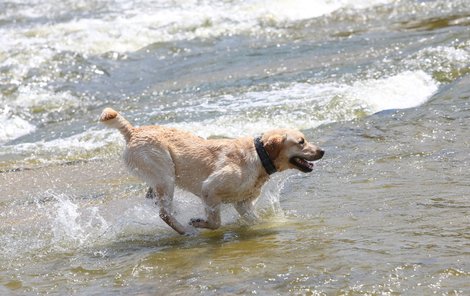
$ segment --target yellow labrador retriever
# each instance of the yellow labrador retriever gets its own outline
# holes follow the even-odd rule
[[[220,207],[221,203],[232,203],[240,215],[252,221],[257,218],[253,208],[262,186],[272,173],[289,169],[297,169],[303,172],[311,172],[313,168],[313,161],[323,157],[324,151],[307,142],[303,134],[297,130],[285,129],[271,130],[256,138],[248,137],[233,139],[205,139],[178,129],[161,126],[153,126],[133,127],[126,119],[113,109],[105,108],[100,117],[100,121],[110,127],[117,128],[123,135],[127,144],[124,154],[125,163],[132,173],[147,183],[150,188],[147,194],[148,197],[156,196],[160,209],[160,217],[171,227],[180,234],[193,234],[196,228],[216,229],[221,225]],[[175,220],[171,208],[175,185],[200,197],[205,204],[207,219],[192,219],[187,227]]]

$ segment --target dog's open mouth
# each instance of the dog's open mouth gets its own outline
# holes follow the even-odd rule
[[[305,172],[307,173],[312,171],[314,166],[313,162],[310,162],[300,157],[293,157],[289,159],[290,163],[296,166],[300,171]]]

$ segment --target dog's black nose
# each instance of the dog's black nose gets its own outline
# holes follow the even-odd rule
[[[318,153],[319,159],[323,157],[325,153],[325,151],[323,150],[319,150]]]

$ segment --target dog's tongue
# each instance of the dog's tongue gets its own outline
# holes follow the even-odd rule
[[[311,169],[313,169],[314,165],[314,162],[304,161],[304,162],[306,165],[307,166]]]
[[[295,157],[290,159],[290,162],[297,167],[300,171],[305,172],[310,172],[313,170],[314,164],[315,163],[306,160],[299,157]]]
[[[311,169],[313,169],[314,165],[314,163],[312,162],[310,162],[300,158],[296,158],[296,161],[302,165],[307,167]]]

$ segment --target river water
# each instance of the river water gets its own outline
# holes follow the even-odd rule
[[[219,1],[117,0],[111,1],[17,0],[0,2],[0,294],[157,295],[470,295],[470,2],[466,0],[411,0]],[[309,175],[291,171],[275,175],[264,188],[256,209],[262,220],[247,226],[229,205],[223,209],[222,228],[216,231],[202,231],[195,237],[180,237],[160,220],[156,206],[144,198],[146,186],[128,174],[120,161],[124,143],[118,132],[99,126],[97,118],[104,106],[112,106],[137,125],[159,124],[183,128],[204,137],[233,137],[259,134],[269,128],[288,127],[301,129],[311,141],[326,150],[326,155]],[[185,191],[176,191],[177,218],[184,221],[204,213],[199,200]]]

